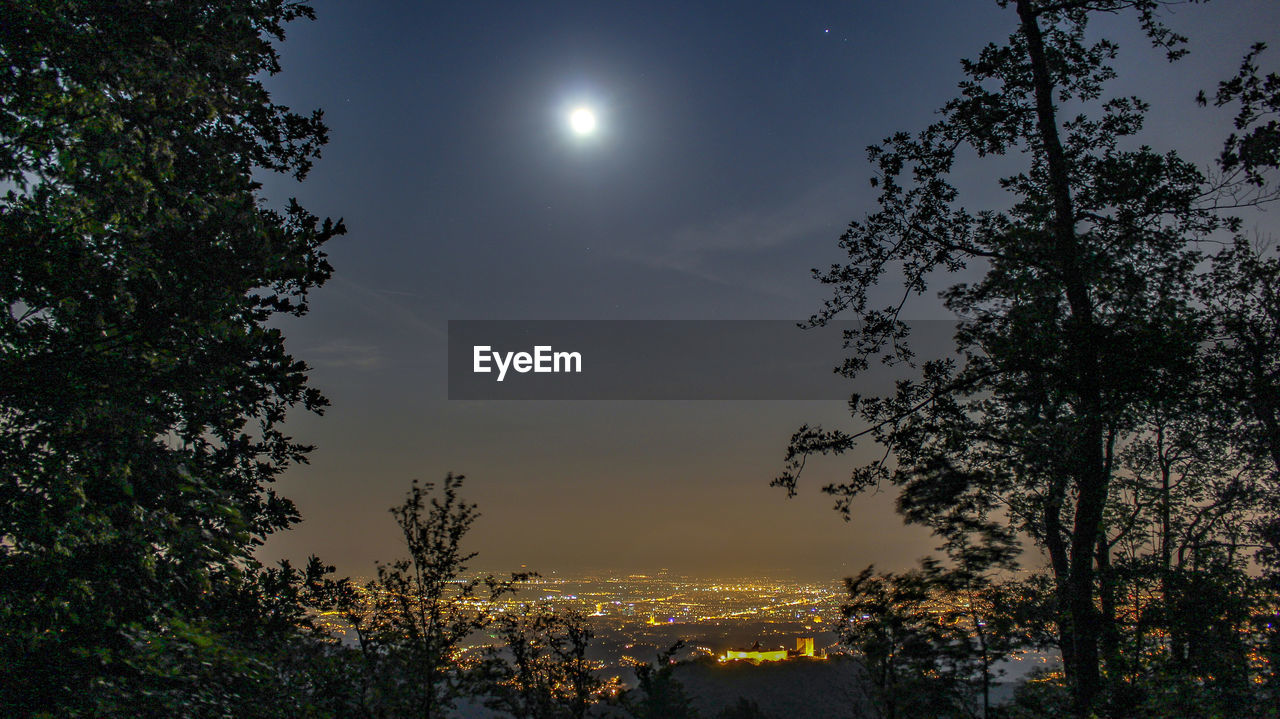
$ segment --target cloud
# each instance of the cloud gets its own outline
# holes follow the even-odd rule
[[[724,213],[712,219],[682,226],[639,247],[621,248],[619,258],[648,266],[692,275],[711,282],[731,286],[752,286],[757,290],[771,294],[788,294],[792,283],[773,277],[779,248],[811,242],[821,242],[823,247],[831,247],[852,213],[847,190],[849,182],[842,181],[824,184],[779,205]],[[808,283],[807,271],[802,279]]]

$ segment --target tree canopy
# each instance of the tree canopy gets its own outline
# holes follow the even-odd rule
[[[291,407],[320,412],[326,400],[307,384],[307,366],[290,355],[272,316],[307,312],[307,294],[331,275],[322,245],[344,231],[341,221],[321,220],[295,202],[273,209],[261,195],[257,174],[275,171],[303,179],[327,138],[320,112],[300,114],[272,102],[262,79],[281,70],[275,48],[289,21],[313,16],[307,4],[287,0],[177,3],[6,0],[0,3],[0,184],[0,302],[0,546],[0,632],[4,666],[0,702],[8,715],[38,710],[66,716],[117,711],[165,713],[169,696],[199,683],[210,704],[184,703],[188,715],[225,711],[236,682],[262,668],[224,648],[218,638],[236,625],[224,612],[239,591],[263,579],[250,553],[267,535],[298,520],[295,506],[270,488],[283,468],[304,460],[309,447],[284,434],[280,424]]]
[[[1231,210],[1274,200],[1276,77],[1258,75],[1259,46],[1249,51],[1239,76],[1222,84],[1214,101],[1240,110],[1215,170],[1207,173],[1175,153],[1138,144],[1148,105],[1139,97],[1107,97],[1117,45],[1090,32],[1097,14],[1133,14],[1153,44],[1174,61],[1185,53],[1185,40],[1161,23],[1161,2],[1005,1],[1014,30],[1004,44],[990,44],[962,65],[966,77],[938,121],[916,134],[898,133],[869,148],[880,208],[850,226],[839,241],[849,260],[814,274],[834,291],[811,324],[851,315],[862,322],[846,336],[853,353],[841,370],[854,376],[874,361],[915,362],[903,308],[953,273],[967,271],[978,279],[944,286],[939,296],[958,320],[954,356],[919,362],[919,374],[883,397],[853,397],[849,406],[866,428],[856,432],[804,426],[791,439],[785,472],[774,482],[793,491],[807,455],[846,452],[868,440],[884,446],[884,458],[855,467],[848,482],[826,487],[847,514],[853,496],[887,482],[901,487],[899,508],[908,520],[928,525],[951,544],[970,536],[996,549],[1021,539],[1043,551],[1055,589],[1057,635],[1078,716],[1104,707],[1125,716],[1122,685],[1135,677],[1118,635],[1136,627],[1120,606],[1142,565],[1161,600],[1173,601],[1172,577],[1220,586],[1243,574],[1250,550],[1259,547],[1258,518],[1274,508],[1276,465],[1264,450],[1274,438],[1277,346],[1274,341],[1275,255],[1252,244]],[[966,153],[977,158],[1020,155],[1022,166],[998,180],[1011,197],[1008,206],[972,212],[950,175]],[[901,300],[886,307],[872,305],[873,289],[896,276],[902,279]],[[1180,477],[1170,483],[1168,443],[1176,431]],[[1221,606],[1214,615],[1243,632],[1244,617]],[[1012,569],[1017,554],[993,550],[990,562]],[[1178,633],[1166,614],[1162,630]],[[1187,676],[1213,676],[1201,667]]]

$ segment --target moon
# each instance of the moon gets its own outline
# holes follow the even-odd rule
[[[595,130],[597,126],[597,120],[594,111],[588,107],[583,106],[573,109],[570,113],[568,119],[571,130],[576,134],[580,136],[584,136],[592,134]]]

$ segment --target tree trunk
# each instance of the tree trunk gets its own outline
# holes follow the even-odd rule
[[[1184,631],[1180,625],[1172,621],[1175,611],[1172,603],[1176,593],[1172,583],[1174,538],[1172,524],[1172,464],[1169,458],[1169,450],[1165,444],[1165,429],[1162,423],[1156,432],[1157,448],[1156,457],[1160,473],[1161,489],[1160,514],[1161,547],[1160,562],[1160,587],[1164,626],[1169,635],[1169,655],[1176,670],[1180,672],[1185,670],[1185,648]]]
[[[1075,678],[1075,657],[1072,637],[1069,631],[1070,624],[1068,608],[1069,604],[1066,592],[1067,580],[1070,570],[1069,559],[1062,526],[1062,509],[1065,498],[1066,480],[1058,476],[1054,476],[1051,481],[1044,505],[1044,521],[1045,529],[1044,540],[1050,556],[1057,591],[1058,641],[1063,658],[1064,670],[1069,681]]]
[[[1069,626],[1064,633],[1071,645],[1073,710],[1077,716],[1087,717],[1100,689],[1098,643],[1101,625],[1094,604],[1094,552],[1099,534],[1109,478],[1104,463],[1104,436],[1098,350],[1092,302],[1081,261],[1082,254],[1076,231],[1069,173],[1056,122],[1052,80],[1036,9],[1030,0],[1017,0],[1016,6],[1032,70],[1038,129],[1048,171],[1049,190],[1054,210],[1052,235],[1057,268],[1070,311],[1066,324],[1073,389],[1078,401],[1069,474],[1076,483],[1077,497],[1075,516],[1070,541],[1071,552],[1066,591]]]

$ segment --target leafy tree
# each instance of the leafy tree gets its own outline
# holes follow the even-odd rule
[[[1198,297],[1211,310],[1213,346],[1206,359],[1213,372],[1214,399],[1220,404],[1220,425],[1235,446],[1259,462],[1258,470],[1266,475],[1261,492],[1264,509],[1254,524],[1253,538],[1261,546],[1257,556],[1268,580],[1263,597],[1255,605],[1253,617],[1257,653],[1266,660],[1255,676],[1265,692],[1263,702],[1272,707],[1280,706],[1280,359],[1275,338],[1280,332],[1280,260],[1275,249],[1238,237],[1213,259],[1212,268],[1198,287]],[[1220,84],[1213,96],[1213,105],[1235,107],[1234,132],[1225,140],[1218,165],[1242,187],[1243,202],[1276,197],[1277,189],[1267,176],[1280,162],[1280,74],[1260,74],[1257,62],[1266,45],[1256,44],[1245,57],[1236,76]],[[1209,102],[1202,93],[1201,103]]]
[[[1280,360],[1275,349],[1275,338],[1280,332],[1280,256],[1260,252],[1256,245],[1237,237],[1230,246],[1213,258],[1212,269],[1197,288],[1200,298],[1213,312],[1212,350],[1207,358],[1213,368],[1213,395],[1223,406],[1219,418],[1227,437],[1248,456],[1257,459],[1268,474],[1272,504],[1271,521],[1261,529],[1266,547],[1261,559],[1274,571],[1280,570],[1280,513],[1280,503],[1275,502],[1280,486]],[[1280,79],[1273,74],[1270,78],[1276,98],[1275,102],[1280,103]]]
[[[486,705],[515,717],[533,719],[584,718],[592,704],[606,692],[606,682],[593,675],[598,663],[587,660],[586,655],[593,633],[585,618],[577,612],[556,612],[550,608],[524,605],[519,613],[505,613],[497,622],[497,636],[504,643],[490,650],[483,692],[489,694]]]
[[[637,663],[633,666],[637,677],[637,687],[623,695],[622,704],[634,719],[696,719],[699,715],[683,686],[674,676],[675,663],[674,656],[685,646],[682,639],[659,653],[654,664]]]
[[[942,649],[946,643],[943,626],[931,615],[932,585],[922,572],[874,575],[874,567],[867,567],[858,576],[845,579],[849,602],[841,608],[845,620],[844,641],[855,649],[869,671],[882,714],[888,719],[912,716],[936,716],[945,715],[952,687],[940,686],[944,682],[952,683],[953,677],[942,678],[939,672]]]
[[[1179,682],[1197,684],[1208,694],[1242,691],[1250,676],[1247,635],[1251,614],[1265,602],[1257,579],[1249,575],[1248,564],[1253,548],[1251,524],[1264,508],[1265,477],[1254,458],[1229,443],[1220,423],[1227,420],[1221,407],[1196,407],[1184,401],[1173,411],[1152,405],[1146,431],[1118,450],[1114,489],[1103,539],[1107,552],[1100,555],[1099,593],[1104,625],[1103,648],[1112,681],[1113,705],[1131,708],[1159,685]],[[1200,402],[1208,393],[1191,393],[1190,399]]]
[[[1024,587],[1018,583],[998,580],[962,562],[953,569],[929,558],[917,569],[900,574],[875,574],[873,566],[845,581],[849,599],[841,609],[845,623],[842,640],[855,651],[868,668],[884,717],[992,716],[991,688],[1001,672],[996,665],[1033,643],[1027,632]]]
[[[460,662],[465,640],[492,625],[496,618],[487,605],[515,592],[515,583],[531,575],[514,573],[510,580],[471,576],[468,563],[477,555],[463,550],[462,540],[478,515],[475,506],[457,496],[465,477],[449,473],[441,484],[414,482],[403,505],[391,509],[403,533],[409,556],[378,567],[377,578],[364,585],[361,592],[347,591],[339,602],[341,614],[356,634],[362,658],[363,689],[360,709],[367,716],[423,717],[443,716],[461,695],[475,693]]]
[[[1210,411],[1214,389],[1202,370],[1217,329],[1227,331],[1219,355],[1231,363],[1236,410],[1228,424],[1241,430],[1213,462],[1253,470],[1239,443],[1246,436],[1265,448],[1277,348],[1255,332],[1265,331],[1275,265],[1209,250],[1209,240],[1241,229],[1224,211],[1276,198],[1265,181],[1275,162],[1277,82],[1258,78],[1251,53],[1237,82],[1225,83],[1216,101],[1241,104],[1236,133],[1227,140],[1217,175],[1207,175],[1177,155],[1134,144],[1148,106],[1136,97],[1103,98],[1117,48],[1110,40],[1090,40],[1089,23],[1096,14],[1133,13],[1153,43],[1174,60],[1183,54],[1183,39],[1161,24],[1157,0],[999,0],[1017,27],[1004,45],[990,44],[964,66],[960,95],[943,106],[940,120],[918,134],[899,133],[870,148],[880,209],[851,225],[840,241],[849,262],[815,274],[835,292],[810,322],[816,326],[849,312],[862,322],[846,336],[853,353],[841,370],[854,376],[878,357],[888,362],[914,361],[902,308],[947,273],[974,269],[977,281],[951,285],[940,296],[959,319],[954,358],[928,360],[889,397],[852,397],[851,410],[869,426],[858,433],[804,426],[791,439],[785,472],[774,482],[792,491],[808,454],[851,451],[865,437],[886,447],[884,459],[857,467],[847,483],[827,487],[847,514],[852,496],[887,481],[902,487],[900,505],[910,521],[926,524],[949,541],[1002,528],[1001,537],[1027,537],[1045,552],[1053,579],[1056,633],[1078,717],[1098,709],[1109,682],[1124,674],[1119,648],[1117,547],[1127,532],[1120,457],[1176,408]],[[1026,165],[998,181],[1013,197],[1009,207],[973,213],[961,206],[962,192],[948,179],[963,149],[980,158],[1021,153]],[[1246,527],[1256,492],[1221,488],[1216,499],[1204,498],[1221,526]],[[1244,266],[1257,268],[1234,296],[1249,296],[1244,324],[1204,302],[1201,286],[1229,287],[1249,276]],[[902,299],[883,308],[872,305],[872,290],[892,271],[903,279]],[[1138,513],[1154,511],[1149,496]],[[1221,277],[1204,274],[1207,261]]]
[[[271,597],[257,594],[282,578],[254,563],[250,552],[268,535],[297,521],[295,506],[270,489],[276,476],[310,449],[284,434],[280,424],[291,407],[320,412],[326,401],[307,382],[307,366],[287,353],[281,332],[266,325],[273,316],[305,314],[308,294],[331,275],[321,246],[344,231],[341,222],[321,221],[295,202],[274,210],[261,199],[254,172],[283,172],[303,179],[327,136],[319,111],[305,116],[272,102],[261,79],[281,69],[272,43],[283,39],[287,22],[313,16],[306,3],[283,0],[179,3],[4,0],[0,4],[0,186],[6,187],[0,208],[0,429],[0,710],[7,715],[256,715],[290,711],[251,698],[271,690],[270,671],[252,651],[226,643],[244,632],[244,601],[257,604],[262,621],[281,620]]]
[[[942,672],[956,677],[956,703],[963,714],[985,718],[993,715],[992,688],[1003,672],[998,665],[1033,644],[1028,619],[1034,608],[1028,600],[1027,583],[1001,579],[991,568],[992,560],[984,548],[976,549],[963,544],[949,549],[955,566],[948,567],[931,560],[922,561],[922,569],[934,584],[932,600],[937,608],[934,620],[942,625],[944,644],[940,649],[944,659]]]

